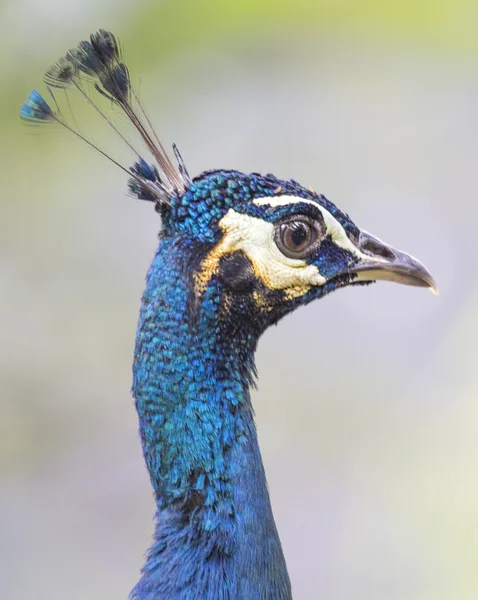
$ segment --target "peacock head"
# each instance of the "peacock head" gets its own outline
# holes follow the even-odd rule
[[[217,170],[206,172],[189,182],[184,192],[172,198],[170,205],[162,208],[165,236],[187,238],[194,249],[194,292],[199,302],[205,294],[223,293],[226,301],[220,303],[229,315],[241,317],[242,321],[252,321],[261,330],[296,308],[341,287],[366,284],[379,279],[437,290],[434,280],[424,266],[415,258],[395,249],[357,227],[348,216],[322,195],[305,188],[293,180],[283,181],[272,175],[246,174],[236,171]]]
[[[71,50],[45,73],[45,82],[54,102],[53,108],[36,90],[31,93],[21,110],[22,118],[31,123],[58,123],[92,146],[130,176],[129,189],[132,196],[153,202],[163,221],[162,237],[172,239],[177,252],[187,247],[195,258],[188,263],[194,307],[199,308],[204,298],[220,297],[222,314],[233,323],[251,323],[260,331],[297,307],[341,287],[362,284],[381,279],[438,290],[431,276],[418,260],[391,247],[357,227],[350,218],[322,195],[303,187],[293,180],[283,181],[271,175],[249,174],[224,170],[208,171],[191,180],[177,147],[173,146],[177,164],[166,153],[131,85],[128,69],[123,62],[119,43],[110,32],[101,30]],[[155,161],[152,166],[141,158],[128,170],[96,146],[75,124],[68,122],[54,94],[57,88],[79,92],[137,155],[141,156],[90,94],[94,91],[121,110],[134,125]]]

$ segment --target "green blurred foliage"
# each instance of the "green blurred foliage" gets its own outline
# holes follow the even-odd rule
[[[245,0],[234,2],[219,0],[163,0],[126,4],[120,9],[123,13],[117,31],[128,50],[128,58],[133,66],[140,65],[144,68],[179,50],[202,45],[214,45],[220,48],[248,38],[262,37],[265,43],[269,37],[292,38],[310,35],[343,36],[345,44],[351,38],[361,45],[373,43],[388,44],[395,42],[427,47],[436,52],[464,54],[468,60],[475,61],[478,54],[478,37],[475,32],[478,19],[478,3],[473,0],[430,0],[381,2],[376,0]],[[0,57],[0,77],[3,83],[0,93],[0,123],[4,136],[10,133],[15,109],[21,94],[25,94],[25,81],[40,82],[39,76],[46,66],[43,60],[47,52],[47,44],[38,47],[28,63],[18,62],[9,50],[8,40],[14,36],[14,32],[7,30],[8,19],[0,26],[4,47]],[[55,34],[55,46],[67,38],[72,46],[78,41],[73,34],[73,23],[68,23],[67,27]],[[103,16],[102,23],[92,17],[92,27],[105,26],[106,20]],[[88,28],[83,28],[77,35],[84,36]]]

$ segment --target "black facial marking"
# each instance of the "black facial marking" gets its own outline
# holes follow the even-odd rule
[[[256,282],[251,262],[242,251],[238,251],[221,258],[218,276],[221,281],[230,289],[237,292],[246,292],[252,290]]]

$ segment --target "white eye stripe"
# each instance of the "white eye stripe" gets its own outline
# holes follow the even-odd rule
[[[326,209],[314,201],[290,195],[279,195],[277,196],[270,196],[254,199],[253,203],[259,206],[267,205],[274,207],[286,206],[292,204],[306,203],[311,205],[321,212],[323,216],[327,231],[336,245],[350,252],[361,259],[370,260],[370,256],[363,253],[354,245],[347,235],[343,227],[335,217]]]

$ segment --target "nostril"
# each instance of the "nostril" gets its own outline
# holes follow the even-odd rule
[[[363,238],[361,237],[359,246],[361,251],[372,256],[379,256],[386,259],[391,260],[395,258],[394,253],[385,245],[374,239],[370,237]]]

